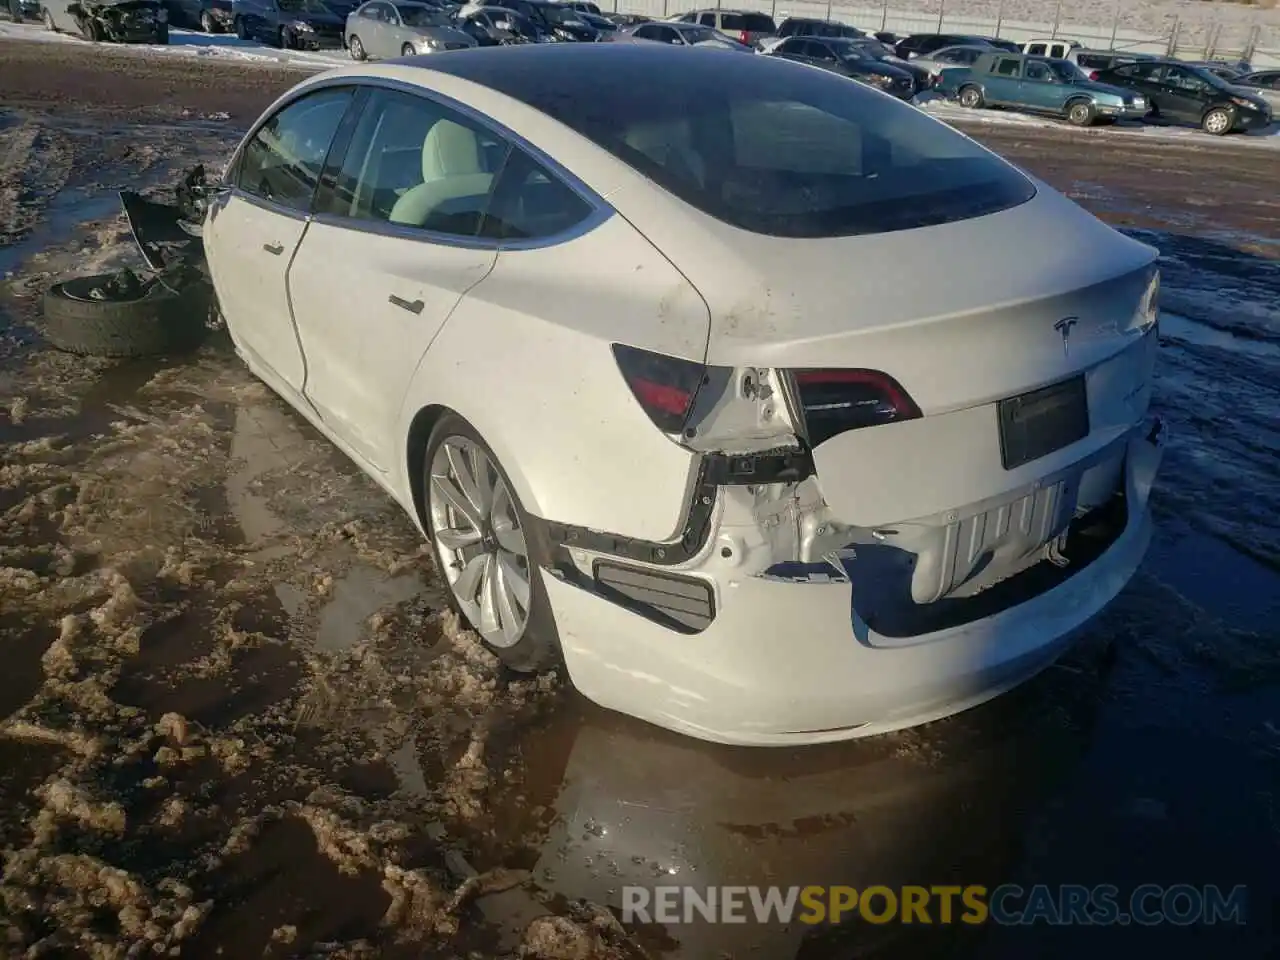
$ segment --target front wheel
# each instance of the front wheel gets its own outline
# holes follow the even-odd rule
[[[359,38],[354,34],[349,38],[348,45],[348,51],[352,60],[359,61],[365,60],[367,55]]]
[[[401,54],[405,57],[414,56],[416,52],[411,44],[405,43],[402,48]]]
[[[1208,133],[1217,136],[1223,136],[1231,131],[1233,124],[1233,117],[1230,111],[1224,108],[1214,108],[1205,115],[1202,122],[1203,129]]]
[[[432,432],[425,451],[423,483],[428,532],[440,570],[449,586],[453,607],[507,666],[523,672],[535,672],[560,663],[560,648],[553,617],[537,563],[531,556],[527,538],[528,517],[497,458],[475,429],[460,416],[450,413],[441,417]]]
[[[208,11],[203,11],[200,15],[199,21],[200,29],[207,34],[212,34],[217,32],[217,27],[211,15]]]
[[[1094,106],[1086,101],[1078,101],[1068,105],[1067,112],[1068,123],[1080,127],[1087,127],[1093,123],[1096,113]]]
[[[57,27],[49,11],[45,10],[43,14],[43,20],[46,30],[52,33],[58,33]]]
[[[970,109],[975,109],[983,107],[984,102],[983,94],[978,87],[969,85],[964,87],[959,91],[958,98],[960,105]]]

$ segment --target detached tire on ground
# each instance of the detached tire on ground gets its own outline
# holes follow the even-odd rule
[[[160,285],[152,286],[136,299],[93,299],[89,293],[109,280],[110,276],[90,276],[55,284],[44,296],[43,305],[46,339],[56,348],[79,355],[119,358],[172,354],[194,350],[206,336],[211,293],[205,284],[193,283],[178,287],[177,293]]]

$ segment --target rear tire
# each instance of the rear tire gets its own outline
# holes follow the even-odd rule
[[[414,56],[416,52],[410,43],[405,43],[402,48],[401,52],[402,56],[407,57]]]
[[[1092,103],[1084,100],[1077,100],[1067,104],[1066,115],[1068,122],[1077,127],[1087,127],[1093,124],[1096,114],[1096,110]]]
[[[368,57],[363,47],[362,43],[357,35],[353,34],[349,37],[348,46],[348,51],[352,60],[357,61],[363,61]]]
[[[1230,132],[1234,124],[1234,119],[1230,111],[1225,108],[1219,107],[1212,109],[1206,113],[1202,121],[1202,127],[1207,133],[1217,136],[1224,136]]]
[[[200,15],[199,24],[202,31],[207,34],[212,34],[218,32],[217,27],[212,17],[208,11],[203,11]]]
[[[441,415],[429,437],[422,466],[422,494],[426,528],[440,572],[449,587],[450,604],[465,624],[479,633],[487,646],[508,668],[531,674],[563,663],[558,635],[539,566],[529,548],[531,536],[529,518],[492,450],[466,420],[452,412]],[[483,491],[474,497],[490,506],[477,508],[467,489]],[[452,506],[461,502],[466,512]],[[521,610],[521,594],[526,606]]]
[[[978,109],[983,107],[985,103],[982,91],[978,87],[971,85],[966,85],[959,90],[957,97],[957,101],[963,106],[969,109]]]

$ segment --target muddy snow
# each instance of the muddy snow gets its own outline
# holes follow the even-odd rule
[[[1175,427],[1157,505],[1162,527],[1148,564],[1110,612],[1060,664],[1012,695],[948,721],[890,737],[816,750],[728,750],[690,741],[587,706],[558,677],[511,676],[449,612],[428,549],[390,501],[242,367],[219,329],[189,358],[117,362],[66,356],[43,345],[38,297],[55,279],[137,262],[113,191],[144,188],[162,197],[188,163],[218,164],[237,136],[210,106],[205,119],[115,122],[26,112],[0,116],[0,657],[0,939],[12,957],[532,957],[536,958],[925,956],[936,948],[982,957],[1079,956],[1078,930],[930,930],[862,924],[845,930],[619,923],[624,884],[1247,883],[1257,904],[1277,895],[1273,866],[1280,843],[1280,649],[1280,505],[1275,304],[1280,297],[1275,235],[1255,219],[1276,214],[1223,198],[1195,216],[1145,190],[1146,167],[1124,168],[1124,152],[1017,131],[1003,144],[1060,186],[1122,223],[1131,204],[1166,264],[1164,296],[1178,318],[1166,329],[1157,404]],[[1243,929],[1205,933],[1226,957],[1263,957],[1273,934],[1264,913]],[[1179,946],[1186,930],[1128,930],[1115,955]],[[1222,152],[1187,150],[1176,160],[1207,181]]]

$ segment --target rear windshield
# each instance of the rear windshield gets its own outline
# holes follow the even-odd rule
[[[775,32],[775,25],[771,17],[763,14],[746,14],[726,13],[721,15],[721,29],[727,30],[771,33]]]
[[[616,67],[593,80],[591,97],[568,96],[558,87],[521,85],[518,76],[505,74],[501,85],[531,105],[575,129],[692,206],[724,222],[753,232],[780,237],[830,237],[880,233],[945,223],[989,214],[1027,202],[1036,192],[1031,182],[1009,165],[921,111],[826,71],[764,57],[708,57],[681,57],[678,70],[654,71],[643,61],[618,58]]]

